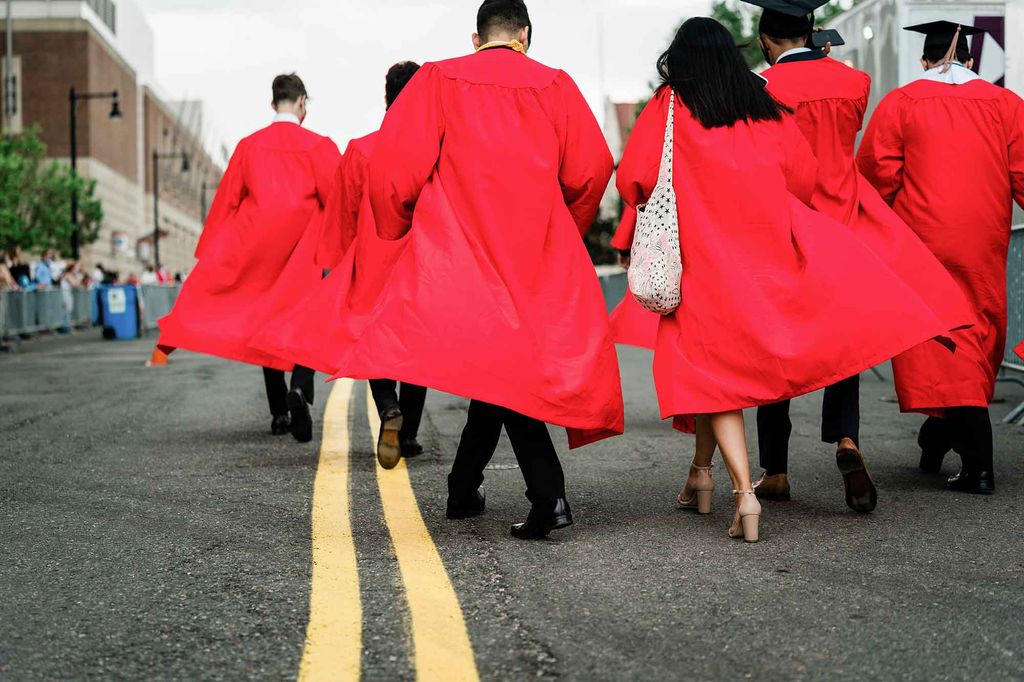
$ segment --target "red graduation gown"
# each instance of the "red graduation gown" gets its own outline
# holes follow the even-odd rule
[[[892,92],[882,100],[869,123],[858,156],[860,169],[949,271],[972,305],[978,324],[951,335],[958,347],[953,356],[933,343],[915,348],[892,361],[901,410],[932,413],[954,406],[988,407],[1006,342],[1006,267],[1013,198],[1024,204],[1024,105],[1014,93],[979,79],[956,85],[920,79]]]
[[[363,137],[351,140],[345,151],[334,181],[334,189],[330,194],[325,210],[324,227],[324,235],[318,251],[318,261],[323,268],[329,270],[335,268],[356,238],[360,210],[369,169],[369,162],[378,132],[373,132]]]
[[[743,123],[707,130],[677,101],[674,175],[679,201],[680,236],[683,259],[682,304],[674,314],[660,318],[655,342],[654,371],[662,417],[677,416],[676,428],[692,430],[692,415],[729,411],[795,397],[856,374],[948,329],[919,295],[842,224],[807,207],[815,187],[816,163],[804,137],[791,116],[780,122]],[[619,192],[630,207],[645,202],[656,182],[669,97],[663,88],[639,117],[617,172]],[[624,221],[613,243],[621,249],[631,245],[635,220]],[[870,326],[855,322],[870,319]]]
[[[569,443],[576,445],[623,430],[623,406],[618,368],[599,282],[580,236],[591,226],[612,170],[612,160],[598,124],[575,84],[567,75],[510,50],[496,49],[421,67],[389,111],[375,143],[356,243],[315,294],[283,326],[260,338],[261,347],[288,354],[298,362],[353,378],[387,377],[493,403],[572,430]]]
[[[277,324],[283,314],[319,281],[322,273],[316,259],[322,228],[323,205],[333,182],[340,155],[334,142],[290,122],[277,122],[240,141],[222,179],[196,251],[197,262],[170,314],[160,320],[159,346],[166,349],[180,348],[278,369],[290,370],[294,363],[282,357],[249,347],[252,336],[263,326]]]
[[[811,204],[814,209],[846,225],[898,275],[920,295],[951,330],[972,324],[974,317],[956,282],[912,230],[887,206],[878,193],[858,171],[855,156],[855,141],[862,124],[870,89],[870,76],[830,58],[819,56],[821,52],[806,52],[775,65],[762,74],[768,81],[768,89],[775,97],[795,110],[796,121],[818,162],[818,171]],[[653,347],[657,319],[629,299],[613,313],[613,327],[618,343]],[[874,325],[873,319],[851,320],[850,324]],[[650,316],[646,329],[642,322],[645,316]],[[937,352],[950,352],[940,346]]]

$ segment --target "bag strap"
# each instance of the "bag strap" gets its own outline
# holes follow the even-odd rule
[[[670,89],[670,96],[664,140],[663,151],[660,164],[658,180],[658,185],[671,185],[673,176],[674,144],[674,112],[675,92],[669,85]]]

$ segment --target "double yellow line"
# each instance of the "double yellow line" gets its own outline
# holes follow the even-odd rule
[[[313,496],[312,525],[313,566],[309,621],[299,675],[300,682],[360,680],[362,645],[362,611],[349,495],[350,417],[354,381],[341,379],[335,383],[326,408],[323,439]],[[477,682],[479,678],[469,637],[455,590],[420,513],[404,459],[390,472],[377,465],[377,480],[385,518],[397,556],[411,621],[411,652],[418,681]],[[371,434],[376,434],[381,424],[370,394],[367,390],[367,411]]]

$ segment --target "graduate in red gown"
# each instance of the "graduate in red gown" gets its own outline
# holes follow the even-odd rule
[[[303,128],[307,97],[303,81],[293,74],[276,77],[273,84],[274,123],[239,142],[220,184],[196,251],[197,262],[170,314],[160,320],[159,346],[165,350],[180,348],[263,366],[274,435],[290,432],[300,443],[312,440],[312,424],[309,408],[314,396],[314,372],[285,358],[250,348],[254,333],[265,326],[279,324],[282,316],[321,279],[323,262],[318,262],[318,250],[325,263],[338,256],[321,247],[323,210],[341,157],[334,142]],[[285,384],[284,371],[293,371],[290,389]]]
[[[857,236],[932,307],[951,329],[970,323],[974,319],[966,300],[948,272],[909,227],[888,207],[874,188],[858,172],[855,157],[856,138],[861,129],[870,90],[870,76],[828,56],[826,50],[813,47],[814,21],[804,2],[794,4],[789,0],[746,0],[765,8],[759,20],[759,40],[770,68],[763,72],[772,95],[795,110],[796,121],[818,162],[817,180],[811,203],[813,208],[850,227]],[[822,402],[821,441],[836,444],[836,460],[844,479],[846,505],[859,512],[872,512],[877,502],[877,492],[860,450],[859,374],[825,388]],[[758,497],[789,500],[788,447],[792,428],[787,401],[759,407],[757,415],[759,457],[765,473],[754,487]],[[872,319],[848,320],[849,325],[873,326]]]
[[[729,32],[713,19],[695,18],[684,23],[658,65],[666,82],[637,120],[617,172],[618,191],[632,210],[646,202],[656,184],[671,93],[675,91],[674,168],[682,258],[681,306],[660,319],[655,343],[654,374],[662,417],[675,416],[677,429],[697,433],[697,452],[680,500],[682,506],[709,512],[713,484],[709,469],[716,446],[721,449],[736,495],[737,511],[728,535],[756,542],[760,506],[752,490],[741,409],[800,396],[854,375],[948,329],[927,303],[854,235],[850,228],[808,207],[816,184],[817,163],[796,121],[765,89],[765,81],[749,71]],[[624,221],[613,243],[620,249],[632,245],[635,225]],[[849,321],[872,319],[870,328]]]
[[[861,171],[947,268],[973,306],[978,324],[952,335],[958,349],[953,356],[934,344],[923,344],[892,361],[901,410],[929,414],[918,437],[922,449],[921,468],[936,473],[950,448],[962,456],[961,472],[948,480],[954,490],[990,494],[994,489],[992,429],[988,409],[1005,346],[1007,325],[1006,268],[1013,199],[1024,205],[1024,103],[1015,93],[987,82],[973,73],[967,37],[981,30],[948,22],[935,22],[906,29],[926,34],[922,77],[888,94],[878,106],[866,130],[857,158]]]
[[[417,438],[426,396],[426,388],[403,382],[399,393],[398,382],[388,379],[370,379],[369,384],[382,424],[378,436],[377,455],[385,469],[393,468],[401,457],[410,457],[422,454],[423,448]],[[344,254],[355,240],[369,171],[369,165],[378,131],[350,141],[346,149],[336,178],[337,191],[332,193],[326,209],[325,245],[332,253]],[[385,77],[385,105],[389,110],[404,87],[420,68],[415,62],[405,61],[391,66]]]
[[[611,174],[612,160],[599,125],[570,76],[534,61],[526,53],[533,28],[522,0],[488,0],[479,9],[473,55],[423,65],[388,112],[373,149],[367,192],[355,245],[321,287],[292,317],[299,322],[262,341],[264,347],[292,354],[295,360],[356,379],[386,376],[471,398],[469,417],[449,481],[448,517],[462,518],[483,512],[482,475],[504,424],[526,480],[531,509],[527,522],[512,527],[516,538],[537,538],[571,523],[563,473],[544,422],[570,428],[572,446],[623,431],[623,407],[618,367],[600,286],[581,237],[591,225]]]

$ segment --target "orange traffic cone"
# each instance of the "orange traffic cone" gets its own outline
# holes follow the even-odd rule
[[[153,351],[150,358],[146,362],[145,367],[164,366],[168,365],[168,354],[166,353],[157,346]]]

